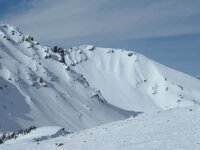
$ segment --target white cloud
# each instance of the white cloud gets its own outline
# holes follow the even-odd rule
[[[73,39],[83,37],[100,37],[118,39],[139,38],[143,38],[165,36],[198,33],[200,32],[200,21],[197,21],[200,14],[199,5],[200,7],[200,0],[143,0],[143,4],[138,0],[124,0],[123,3],[119,0],[48,0],[44,0],[41,2],[37,1],[33,1],[32,5],[33,5],[32,9],[23,14],[11,15],[7,21],[17,26],[22,30],[34,36],[40,40],[68,39],[73,38]]]

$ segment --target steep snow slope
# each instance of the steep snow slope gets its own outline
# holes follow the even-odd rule
[[[5,150],[13,150],[18,149],[29,150],[30,148],[33,150],[42,150],[47,149],[52,150],[56,150],[60,149],[65,150],[127,150],[191,150],[199,150],[200,144],[199,138],[200,136],[200,128],[199,124],[200,120],[199,116],[200,112],[200,107],[195,107],[174,109],[158,112],[151,114],[147,115],[143,114],[135,118],[133,118],[108,124],[83,131],[55,138],[50,138],[53,136],[49,136],[48,140],[38,141],[40,142],[35,142],[35,137],[39,137],[45,133],[48,135],[47,128],[39,129],[40,131],[44,130],[46,132],[35,132],[20,138],[15,141],[9,141],[4,144],[0,145],[0,149]],[[52,128],[48,128],[50,129],[49,135],[54,134]]]
[[[54,53],[50,47],[43,47],[38,42],[34,41],[32,37],[24,35],[17,29],[15,27],[8,25],[2,25],[0,28],[0,74],[1,78],[0,82],[2,89],[0,92],[0,131],[14,130],[32,125],[40,126],[49,125],[56,125],[63,126],[71,130],[76,131],[112,121],[126,118],[131,115],[135,115],[137,113],[125,111],[109,104],[108,104],[99,91],[91,87],[90,87],[86,79],[80,74],[67,67],[65,64],[60,62],[61,56],[58,52]]]
[[[109,103],[124,109],[129,110],[133,110],[146,112],[154,110],[157,108],[162,109],[166,109],[187,106],[191,105],[200,101],[200,82],[196,79],[187,75],[174,70],[157,63],[149,59],[144,56],[130,51],[123,50],[117,49],[119,50],[101,48],[97,48],[90,46],[82,46],[73,49],[73,53],[75,53],[73,59],[77,64],[73,68],[84,76],[92,87],[99,89],[104,97]],[[77,56],[80,50],[87,56],[87,61],[82,61],[81,63],[77,60]]]
[[[11,118],[14,117],[19,117],[26,118],[26,116],[24,114],[28,113],[29,109],[29,107],[25,101],[22,99],[26,99],[25,98],[17,88],[13,85],[7,81],[2,78],[0,78],[0,127],[15,128],[19,128],[18,124]],[[16,104],[16,100],[17,98],[17,102]],[[24,109],[21,109],[22,108]]]
[[[0,25],[0,76],[1,78],[0,83],[3,90],[0,90],[0,123],[0,131],[14,130],[32,125],[38,126],[53,125],[61,126],[65,127],[69,130],[76,131],[117,120],[124,119],[131,115],[135,116],[141,112],[150,112],[159,110],[193,105],[194,104],[199,104],[200,100],[200,81],[194,78],[161,65],[139,54],[130,51],[101,48],[97,48],[93,46],[85,45],[68,49],[57,48],[57,47],[42,46],[31,37],[24,34],[14,27],[10,25]]]

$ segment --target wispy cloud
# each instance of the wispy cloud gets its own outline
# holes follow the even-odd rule
[[[117,0],[57,0],[59,1],[51,0],[36,1],[36,0],[31,3],[32,9],[17,15],[11,14],[7,20],[2,20],[20,27],[24,31],[31,34],[40,40],[48,40],[65,39],[87,37],[103,37],[105,40],[110,38],[115,39],[144,38],[185,34],[200,33],[200,20],[198,19],[200,16],[200,0],[123,0],[125,1]]]

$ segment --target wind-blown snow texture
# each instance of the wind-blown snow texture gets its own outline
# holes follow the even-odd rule
[[[61,126],[72,131],[77,131],[93,127],[101,124],[123,119],[133,116],[141,115],[142,112],[146,114],[168,109],[195,105],[199,105],[200,101],[200,80],[166,67],[143,56],[134,52],[120,49],[100,48],[89,45],[83,45],[67,49],[60,48],[41,45],[30,36],[25,35],[16,28],[10,25],[1,25],[0,28],[0,131],[9,131],[24,128],[32,125],[39,126]]]

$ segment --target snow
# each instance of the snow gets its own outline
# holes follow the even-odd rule
[[[59,60],[60,54],[53,52],[51,47],[47,46],[42,46],[29,36],[25,35],[20,31],[11,25],[0,25],[0,30],[3,35],[0,36],[0,77],[13,87],[8,87],[8,93],[7,95],[1,92],[1,101],[5,101],[9,100],[12,101],[12,108],[7,101],[4,107],[8,107],[6,113],[3,108],[4,104],[1,105],[0,110],[5,112],[0,117],[0,131],[10,131],[28,127],[32,125],[40,127],[41,126],[61,126],[73,131],[77,131],[113,121],[124,119],[132,115],[136,115],[138,112],[124,110],[120,108],[109,104],[104,98],[98,90],[90,86],[86,78],[81,74],[72,69],[66,64],[60,62]],[[79,59],[86,59],[84,54],[80,54],[80,58],[78,57],[73,61],[82,61]],[[18,91],[18,94],[11,96],[12,92],[11,88],[15,88],[16,92]],[[12,110],[14,106],[17,110],[14,115],[13,110]],[[48,58],[45,58],[47,55],[52,57]],[[7,38],[3,38],[5,34]],[[64,53],[68,53],[67,49]],[[92,96],[96,94],[96,98]],[[74,57],[76,56],[74,52]],[[42,78],[42,83],[40,82]]]
[[[32,142],[36,142],[44,140],[47,140],[48,138],[55,137],[55,134],[56,136],[58,132],[62,130],[62,128],[61,127],[51,126],[50,127],[46,126],[47,127],[41,127],[35,130],[31,131],[32,132],[25,135],[20,135],[22,136],[17,137],[17,139],[10,140],[5,142],[5,144],[11,145],[10,144],[22,143],[26,142],[27,143]]]
[[[39,149],[82,149],[170,149],[198,149],[199,145],[198,137],[199,133],[200,89],[200,80],[162,65],[140,54],[122,49],[102,48],[89,45],[83,45],[66,49],[40,45],[33,37],[24,34],[18,29],[11,25],[0,25],[0,132],[4,132],[17,130],[29,127],[33,125],[40,128],[26,135],[21,136],[14,140],[6,141],[4,145],[0,145],[0,149]],[[63,135],[62,128],[75,132],[68,135]]]
[[[25,98],[21,93],[15,86],[11,84],[7,81],[2,78],[0,78],[0,126],[2,127],[6,126],[4,127],[15,129],[19,128],[18,124],[11,118],[16,118],[18,117],[25,118],[29,119],[24,114],[28,113],[29,109],[30,109],[28,105],[24,102]],[[15,100],[17,97],[18,99],[17,104]],[[10,94],[11,93],[13,94]],[[21,109],[22,108],[24,109]]]
[[[6,143],[0,146],[0,149],[7,150],[11,150],[20,149],[27,150],[31,148],[33,150],[41,150],[45,149],[54,150],[60,149],[67,150],[83,149],[92,150],[108,150],[112,149],[119,150],[128,150],[132,149],[141,150],[154,150],[159,149],[172,150],[198,150],[200,145],[199,137],[200,135],[200,128],[199,124],[200,120],[199,118],[200,110],[199,106],[191,106],[193,107],[186,108],[172,109],[160,112],[153,113],[149,114],[143,114],[135,118],[130,118],[126,120],[116,122],[104,125],[90,129],[62,136],[55,138],[50,138],[46,140],[38,142],[31,141],[27,142],[25,137],[23,141],[17,142],[13,144],[9,143],[9,144]],[[60,146],[57,145],[60,143],[64,144]],[[37,133],[42,134],[42,131]]]
[[[145,112],[149,111],[154,111],[157,109],[167,109],[179,107],[189,106],[193,104],[193,100],[199,101],[200,94],[199,92],[200,82],[194,78],[164,66],[147,58],[144,56],[136,53],[118,49],[118,50],[109,49],[96,47],[92,52],[87,50],[84,46],[80,46],[79,49],[88,56],[88,60],[78,64],[73,67],[76,71],[81,73],[87,79],[91,86],[95,88],[100,90],[107,102],[114,105],[127,110],[132,110]],[[132,53],[131,57],[128,53]]]

